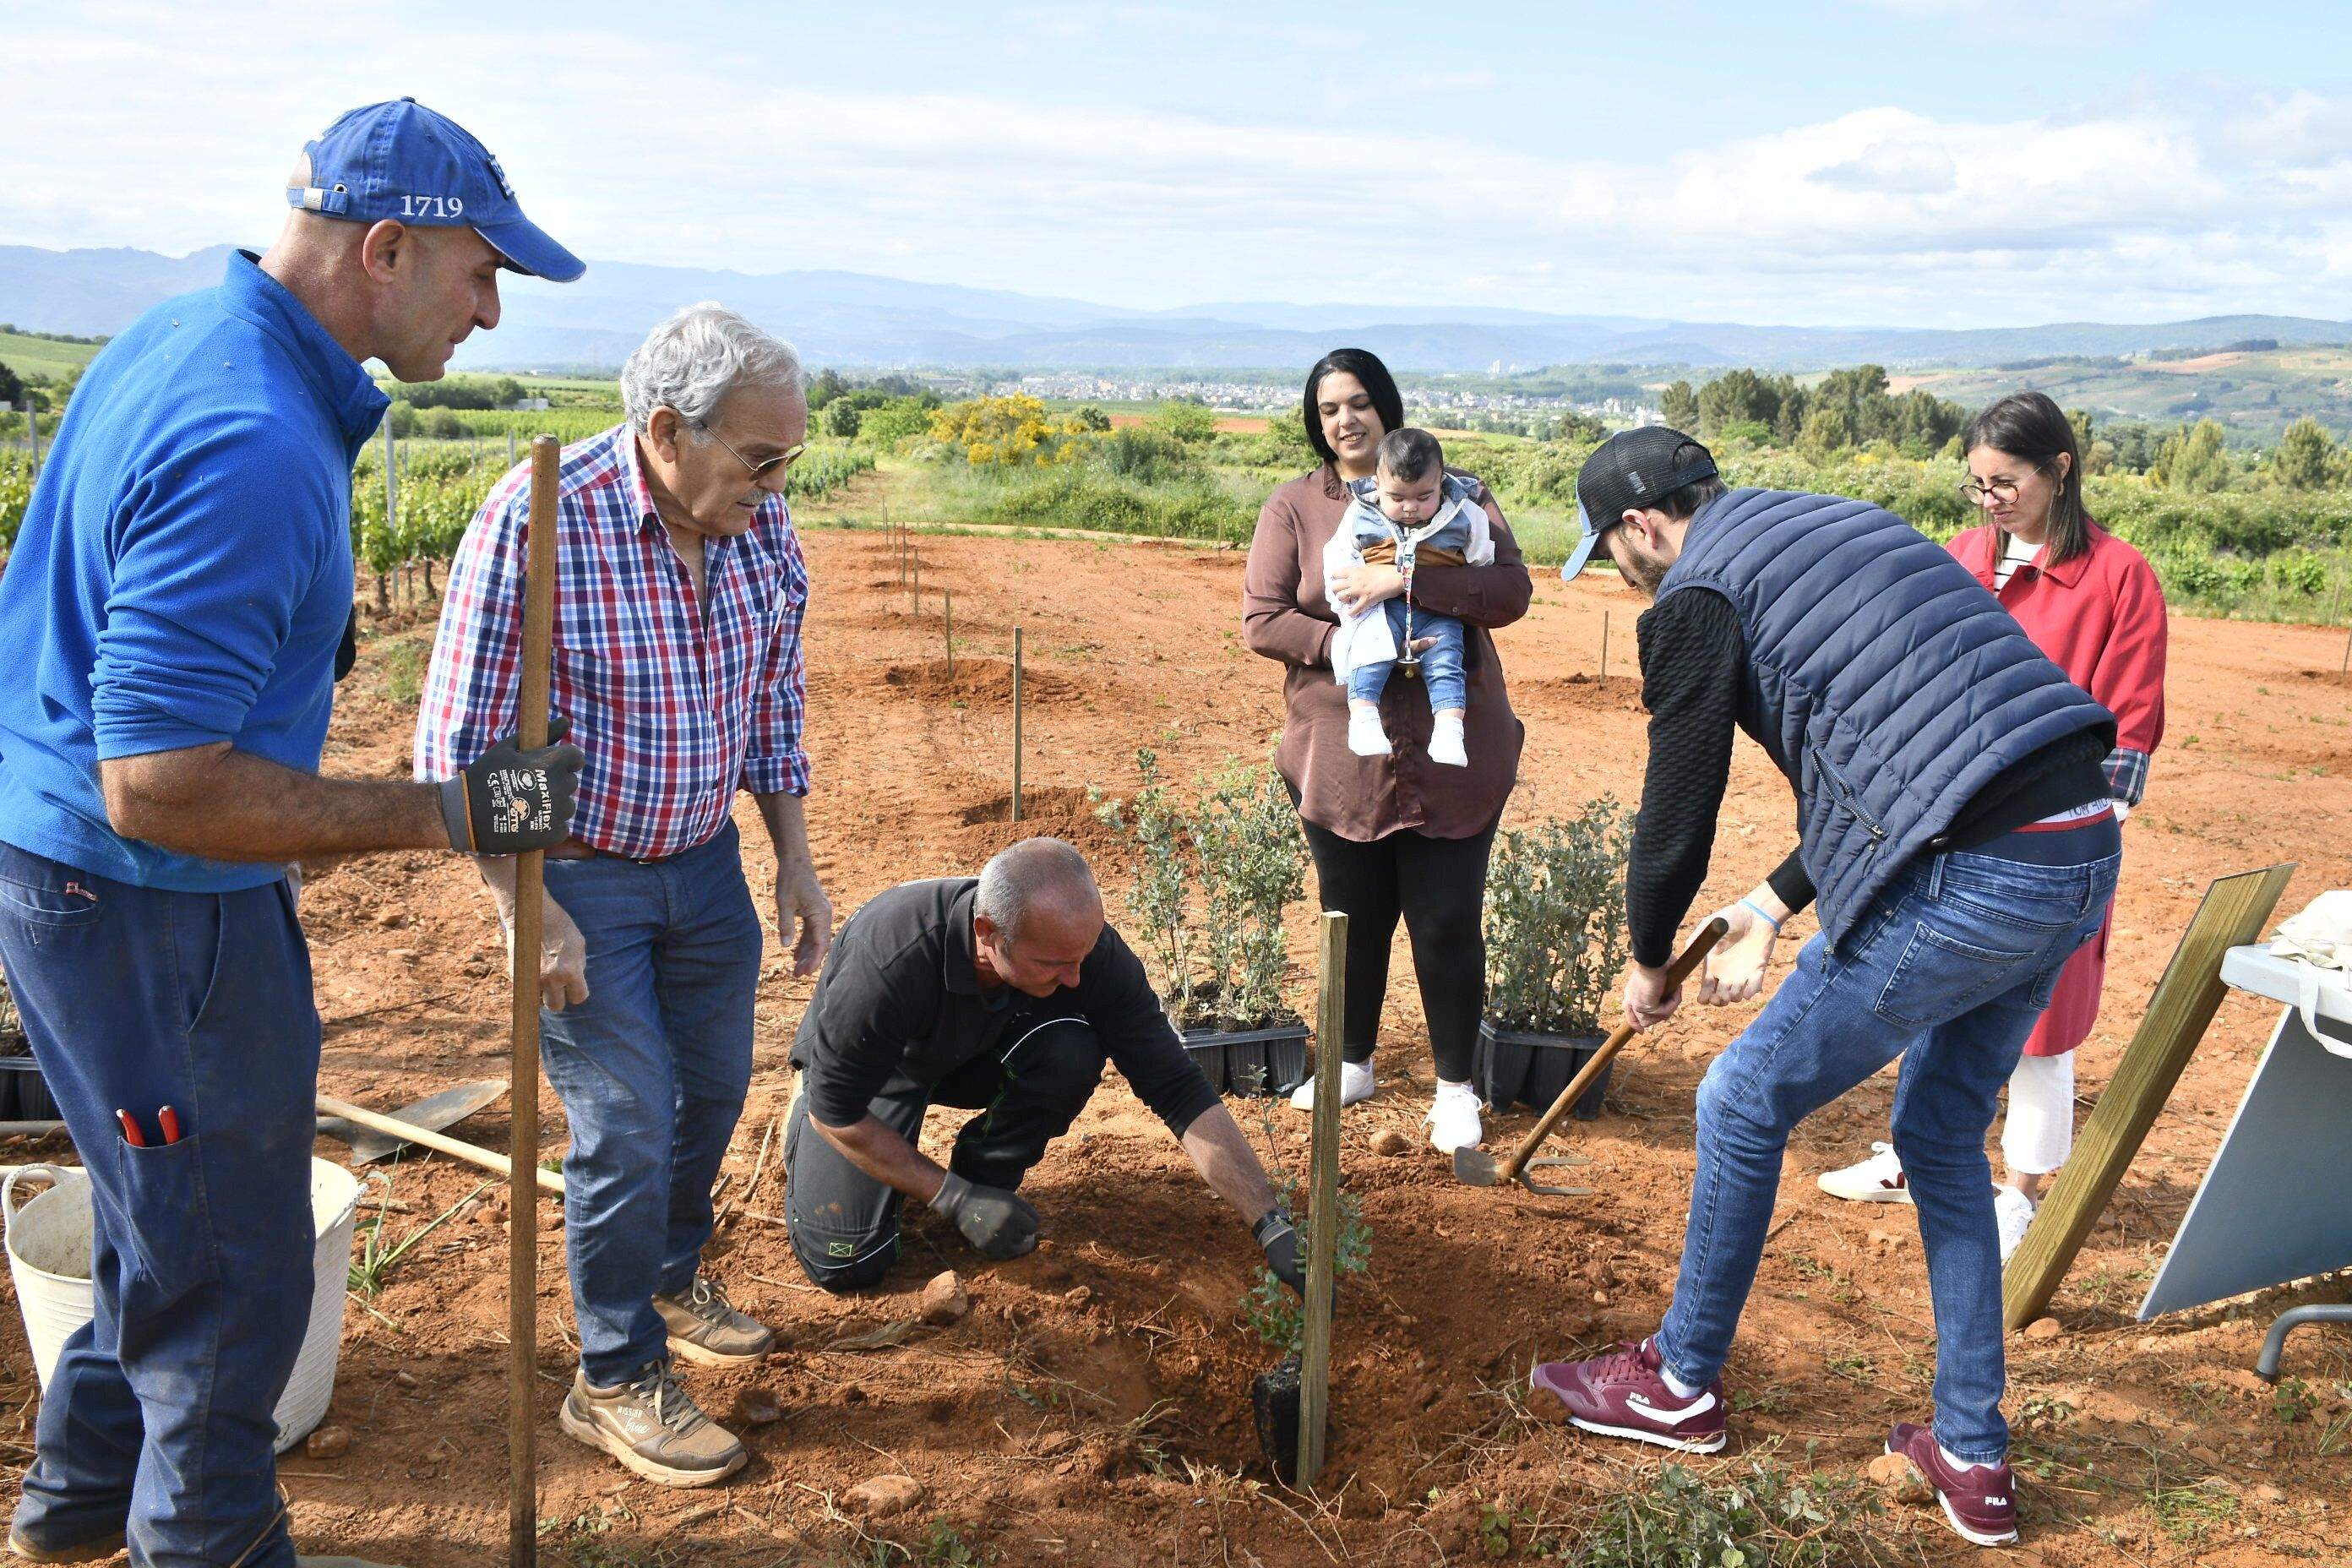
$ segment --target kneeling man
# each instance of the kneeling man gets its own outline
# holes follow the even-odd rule
[[[1108,922],[1093,876],[1078,850],[1060,839],[1032,838],[997,854],[978,877],[904,883],[867,902],[843,928],[806,1010],[791,1057],[802,1078],[786,1126],[788,1235],[804,1272],[821,1287],[839,1292],[878,1282],[898,1253],[901,1198],[928,1203],[988,1258],[1013,1258],[1034,1248],[1040,1218],[1015,1189],[1097,1089],[1106,1061],[1116,1064],[1138,1096],[1166,1122],[1209,1184],[1248,1221],[1276,1275],[1303,1290],[1299,1239],[1230,1112],[1181,1048],[1137,958]],[[979,1111],[961,1127],[947,1170],[919,1152],[915,1142],[933,1101]]]

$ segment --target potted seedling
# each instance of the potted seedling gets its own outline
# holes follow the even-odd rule
[[[1244,1322],[1280,1359],[1269,1371],[1254,1375],[1251,1389],[1252,1410],[1261,1451],[1278,1478],[1286,1484],[1294,1482],[1303,1401],[1302,1354],[1305,1334],[1304,1303],[1266,1266],[1259,1266],[1240,1301]],[[1332,1276],[1335,1291],[1340,1279],[1369,1268],[1372,1236],[1356,1194],[1343,1187],[1338,1191],[1338,1222]],[[1273,1152],[1280,1148],[1269,1109],[1259,1116],[1271,1166],[1279,1171],[1278,1195],[1303,1236],[1308,1232],[1311,1215],[1298,1205],[1299,1183]]]
[[[1629,815],[1605,795],[1571,818],[1553,818],[1500,834],[1490,861],[1485,907],[1487,953],[1486,998],[1474,1058],[1474,1080],[1482,1098],[1498,1110],[1517,1102],[1546,1109],[1602,1041],[1601,1016],[1626,957],[1624,874],[1631,830]],[[1580,1100],[1574,1114],[1586,1121],[1598,1116],[1607,1082],[1606,1071]]]
[[[1307,1076],[1308,1030],[1283,998],[1287,969],[1283,915],[1304,892],[1305,849],[1287,794],[1272,766],[1226,763],[1189,804],[1160,777],[1155,752],[1139,750],[1139,787],[1131,801],[1098,801],[1097,815],[1127,841],[1136,856],[1136,880],[1129,902],[1148,966],[1187,1051],[1219,1091],[1286,1093]]]

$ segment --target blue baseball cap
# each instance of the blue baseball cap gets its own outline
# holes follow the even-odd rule
[[[569,282],[583,275],[585,265],[525,216],[499,163],[479,142],[457,123],[406,97],[348,111],[306,147],[310,183],[287,188],[289,205],[362,224],[391,218],[414,226],[471,226],[517,270],[555,281]]]

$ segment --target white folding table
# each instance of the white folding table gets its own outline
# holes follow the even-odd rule
[[[2282,1015],[2227,1131],[2137,1313],[2141,1320],[2352,1266],[2352,989],[2342,971],[2321,970],[2271,954],[2264,944],[2230,948],[2220,970],[2225,984],[2283,1002]],[[2256,1371],[2274,1379],[2284,1341],[2294,1328],[2310,1322],[2352,1322],[2352,1303],[2296,1307],[2280,1314],[2265,1341]],[[2317,1032],[2305,1022],[2306,1005]]]

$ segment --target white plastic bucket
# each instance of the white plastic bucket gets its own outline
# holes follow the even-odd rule
[[[0,1184],[0,1210],[5,1210],[5,1249],[40,1386],[46,1391],[65,1341],[94,1315],[89,1273],[93,1223],[89,1179],[79,1170],[35,1163],[10,1172]],[[343,1168],[314,1158],[311,1162],[311,1201],[317,1238],[310,1316],[293,1372],[274,1413],[278,1428],[277,1450],[286,1452],[322,1421],[330,1404],[339,1359],[355,1212],[362,1184]],[[13,1199],[16,1183],[27,1176],[47,1179],[52,1184],[17,1209]]]

